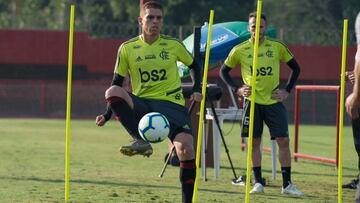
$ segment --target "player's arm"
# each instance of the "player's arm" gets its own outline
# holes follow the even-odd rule
[[[221,68],[220,71],[220,77],[226,84],[230,86],[233,91],[234,92],[239,96],[243,96],[247,97],[251,95],[251,87],[247,85],[242,84],[240,80],[239,82],[240,84],[235,83],[235,82],[229,74],[232,69],[232,68],[228,66],[224,63]]]
[[[229,85],[234,92],[241,86],[241,84],[239,85],[235,83],[235,82],[230,75],[230,71],[233,69],[229,67],[225,64],[224,63],[221,67],[220,72],[220,78],[228,85]]]
[[[105,124],[112,116],[112,111],[109,105],[107,105],[106,111],[102,114],[96,117],[96,125],[101,126],[105,125]],[[124,77],[116,73],[115,73],[112,81],[111,86],[116,85],[121,87],[123,83],[124,79]]]
[[[355,65],[354,69],[355,79],[353,92],[356,99],[359,100],[360,100],[360,80],[359,82],[360,78],[360,45],[359,43],[358,48],[357,57],[355,61]]]
[[[127,71],[128,64],[127,61],[127,56],[126,49],[123,44],[119,47],[118,51],[115,66],[114,75],[112,80],[111,87],[115,85],[121,87],[123,86],[124,76]],[[106,111],[102,114],[96,117],[96,125],[101,126],[105,125],[106,122],[110,119],[112,115],[112,111],[110,107],[110,106],[107,105]],[[121,69],[118,67],[122,67]]]
[[[119,86],[121,87],[123,83],[124,79],[124,77],[116,73],[115,73],[113,77],[113,79],[111,85],[112,86],[117,85],[115,86]],[[107,105],[107,109],[106,110],[102,115],[104,116],[105,120],[106,121],[107,121],[111,118],[112,114],[112,111],[109,105]]]
[[[188,66],[190,69],[191,73],[191,77],[193,84],[193,89],[192,87],[193,92],[201,92],[201,72],[200,67],[194,59],[192,63]]]
[[[355,82],[355,76],[354,71],[346,71],[345,74],[345,80],[346,82],[350,82],[352,84],[356,83]]]
[[[287,63],[288,66],[292,71],[289,77],[288,81],[286,85],[285,90],[279,89],[275,89],[277,90],[273,91],[272,96],[271,94],[272,99],[276,100],[280,102],[281,102],[287,98],[295,84],[297,80],[300,73],[300,68],[298,64],[294,58],[291,58]]]
[[[290,93],[294,86],[300,74],[300,67],[295,59],[296,58],[292,58],[291,60],[287,62],[288,67],[292,70],[291,74],[290,75],[287,83],[286,86],[285,90],[289,93]]]

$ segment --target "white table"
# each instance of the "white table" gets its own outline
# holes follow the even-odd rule
[[[213,146],[214,166],[214,179],[218,179],[220,175],[220,149],[222,141],[220,135],[221,137],[221,135],[211,108],[207,108],[206,111],[206,119],[208,120],[212,120],[213,122],[212,128],[213,140]],[[215,112],[218,118],[220,129],[222,129],[224,120],[241,120],[242,118],[243,109],[231,108],[215,108]],[[201,156],[201,166],[206,166],[205,153],[205,135],[203,135],[202,143]],[[201,167],[201,170],[203,178],[205,178],[206,168],[207,167]],[[205,127],[205,125],[203,129],[207,129]],[[205,130],[202,132],[205,133]]]
[[[220,136],[221,136],[212,111],[211,108],[206,108],[206,119],[213,121],[212,129],[213,139],[213,148],[214,170],[214,179],[218,179],[220,175],[220,151],[222,141]],[[239,121],[242,119],[243,109],[231,108],[223,109],[225,108],[214,108],[219,121],[220,129],[222,129],[224,120],[235,120]],[[270,148],[272,164],[272,179],[274,180],[276,179],[277,151],[277,145],[275,140],[271,140],[271,148]],[[201,162],[202,166],[206,166],[206,160],[205,147],[202,147],[201,152]],[[201,172],[203,179],[207,178],[206,177],[206,167],[202,167]],[[203,132],[202,146],[205,146],[205,130]],[[245,140],[245,146],[246,144],[246,138]],[[205,125],[204,128],[205,129]]]

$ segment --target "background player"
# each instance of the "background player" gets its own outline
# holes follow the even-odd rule
[[[256,12],[249,13],[249,24],[248,31],[252,34],[250,39],[234,47],[221,68],[220,74],[222,79],[233,88],[237,95],[245,97],[244,116],[242,122],[242,136],[247,138],[249,129],[250,96],[252,92],[256,91],[254,121],[254,126],[252,160],[253,172],[255,180],[255,184],[250,193],[257,193],[264,192],[264,183],[262,182],[261,163],[261,139],[264,121],[270,130],[271,137],[275,137],[279,147],[279,157],[283,179],[283,184],[282,193],[300,196],[304,194],[295,188],[291,181],[291,160],[289,146],[289,142],[287,113],[282,101],[287,98],[299,75],[300,69],[298,64],[289,50],[283,43],[273,39],[269,39],[265,37],[266,25],[267,21],[265,15],[261,15],[258,61],[259,66],[256,70],[257,74],[256,85],[256,90],[252,90],[251,85],[253,53],[255,37],[256,19]],[[280,62],[286,62],[292,71],[285,89],[279,89]],[[242,77],[244,84],[240,86],[234,82],[228,73],[240,63]]]

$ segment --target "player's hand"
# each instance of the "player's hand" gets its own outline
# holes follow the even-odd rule
[[[193,94],[191,96],[190,100],[193,100],[197,102],[201,102],[202,98],[202,94],[199,92],[193,92]]]
[[[105,117],[102,115],[100,115],[96,117],[96,122],[95,122],[97,126],[101,126],[100,127],[105,125],[106,121]]]
[[[354,85],[355,80],[355,76],[353,71],[348,71],[346,72],[345,73],[345,79],[346,81],[350,81],[352,85],[353,83]]]
[[[251,94],[251,87],[247,85],[243,85],[240,89],[239,87],[236,92],[238,96],[240,96],[249,97]]]
[[[354,119],[358,118],[359,117],[359,113],[358,110],[360,106],[360,102],[357,100],[356,99],[353,93],[346,98],[345,105],[346,111],[351,118]]]
[[[285,91],[287,90],[280,89],[276,89],[276,90],[272,92],[272,94],[271,98],[277,101],[281,102],[285,100],[289,95],[289,92]]]

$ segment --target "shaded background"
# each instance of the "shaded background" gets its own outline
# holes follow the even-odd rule
[[[69,3],[62,0],[0,0],[0,117],[27,117],[58,118],[65,117],[68,39]],[[278,38],[286,42],[298,61],[302,69],[298,84],[325,85],[339,85],[341,59],[342,25],[344,17],[349,19],[347,70],[352,70],[355,52],[354,20],[360,8],[358,0],[334,0],[316,1],[306,0],[300,1],[268,0],[263,2],[263,11],[267,15],[269,24],[276,28]],[[137,35],[139,31],[136,19],[138,15],[139,1],[119,0],[77,0],[76,5],[76,14],[73,79],[72,118],[93,118],[105,110],[104,92],[111,82],[117,49],[122,42]],[[192,33],[193,27],[202,25],[208,18],[210,8],[215,10],[215,23],[231,21],[247,21],[248,13],[256,9],[256,1],[236,1],[224,0],[218,5],[216,1],[199,0],[195,1],[183,0],[165,1],[157,0],[164,5],[165,19],[164,33],[183,39]],[[305,92],[302,97],[300,122],[319,124],[334,124],[336,100],[334,92],[313,92]],[[208,82],[216,84],[224,88],[223,96],[217,105],[225,108],[230,105],[227,90],[218,76],[218,68],[209,72]],[[293,121],[294,98],[292,94],[285,103],[289,111],[289,120]],[[282,84],[286,83],[289,70],[283,65],[281,77]],[[240,77],[239,71],[232,71],[233,77]],[[352,87],[349,84],[347,91]]]

